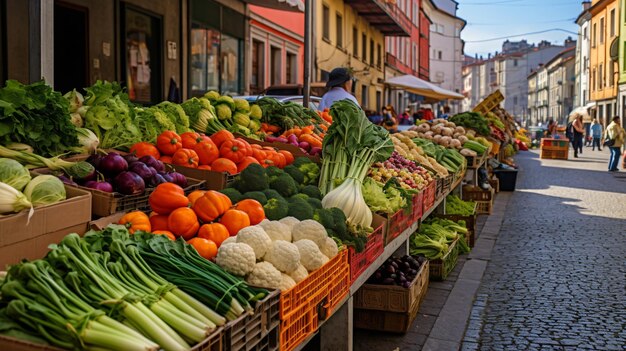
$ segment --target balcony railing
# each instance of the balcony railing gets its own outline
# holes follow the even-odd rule
[[[412,22],[402,10],[397,6],[396,1],[390,0],[344,0],[344,2],[354,8],[359,15],[367,20],[371,25],[379,30],[386,36],[411,36]]]

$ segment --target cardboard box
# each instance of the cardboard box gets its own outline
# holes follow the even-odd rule
[[[17,262],[23,258],[34,259],[43,257],[47,251],[47,246],[58,241],[68,234],[73,232],[83,235],[87,230],[87,225],[91,217],[91,207],[92,197],[89,192],[66,185],[67,200],[58,203],[34,209],[34,214],[28,222],[28,211],[23,211],[17,214],[0,217],[0,268],[4,268],[5,265]]]
[[[193,178],[197,180],[205,181],[204,187],[209,190],[214,190],[218,191],[224,189],[229,184],[234,181],[236,175],[231,175],[225,172],[220,172],[187,167],[173,164],[168,164],[168,166],[172,166],[177,172],[182,174],[189,178]]]
[[[133,210],[149,210],[149,196],[156,188],[147,188],[143,194],[135,195],[124,195],[118,192],[110,193],[82,186],[72,187],[77,188],[92,194],[92,214],[94,218],[110,216],[119,212],[125,212]],[[194,190],[204,189],[205,185],[204,180],[193,179],[194,178],[187,176],[188,186],[184,188],[186,195]],[[52,174],[51,170],[47,168],[34,169],[33,174]],[[75,156],[76,159],[84,158],[84,156]]]

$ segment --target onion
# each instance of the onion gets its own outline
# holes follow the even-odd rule
[[[129,171],[124,171],[126,172],[122,172],[115,177],[114,181],[117,191],[125,195],[135,195],[142,194],[145,190],[145,183],[143,179],[137,174]]]
[[[128,169],[128,163],[123,157],[116,153],[112,152],[102,158],[99,164],[99,170],[103,172],[106,176],[114,176]]]
[[[165,167],[164,163],[158,160],[152,156],[150,155],[146,155],[140,158],[139,157],[139,161],[144,163],[148,166],[152,167],[153,168],[158,172],[163,172],[165,171]]]

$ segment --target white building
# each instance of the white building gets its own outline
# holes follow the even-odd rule
[[[586,106],[589,100],[589,66],[590,44],[590,28],[591,14],[588,9],[592,3],[586,0],[583,4],[583,10],[575,22],[579,25],[577,45],[576,46],[575,73],[576,77],[575,88],[576,95],[575,100],[575,107],[582,106]]]
[[[549,118],[553,119],[561,124],[565,124],[568,116],[573,109],[574,85],[575,87],[575,48],[571,47],[566,49],[545,65],[548,76],[549,94]]]
[[[496,88],[500,90],[505,98],[503,107],[516,118],[525,125],[530,113],[528,103],[528,75],[541,64],[545,63],[551,60],[566,47],[573,47],[576,42],[570,39],[566,39],[565,46],[556,46],[544,41],[535,46],[534,45],[529,49],[520,52],[507,54],[502,54],[495,57]]]
[[[464,57],[464,42],[460,39],[461,32],[466,25],[466,21],[456,16],[458,4],[455,0],[432,0],[433,10],[429,15],[432,21],[430,33],[430,80],[435,84],[447,90],[454,91],[460,93],[463,88],[462,68]],[[461,111],[461,102],[457,101],[450,101],[448,104],[453,114]]]

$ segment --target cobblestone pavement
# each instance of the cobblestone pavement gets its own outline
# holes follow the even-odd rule
[[[607,173],[607,153],[592,152],[586,148],[580,158],[568,161],[540,160],[536,152],[521,154],[517,159],[521,168],[517,183],[517,191],[512,194],[490,262],[487,267],[473,307],[461,350],[626,350],[626,172]]]

